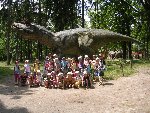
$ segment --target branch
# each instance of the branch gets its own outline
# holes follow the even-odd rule
[[[136,12],[138,12],[141,13],[130,4],[126,1],[123,0],[124,4],[125,3],[130,7]]]
[[[140,0],[140,1],[142,4],[145,10],[148,11],[150,6],[149,2],[147,1],[149,0],[145,0],[145,4],[143,0]]]

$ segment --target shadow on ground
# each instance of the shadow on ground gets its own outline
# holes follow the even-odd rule
[[[20,86],[20,87],[14,84],[13,76],[8,76],[10,77],[6,77],[2,80],[4,81],[0,83],[0,94],[5,95],[10,95],[14,96],[10,99],[19,99],[24,95],[30,95],[34,93],[32,89],[31,89],[26,86]]]
[[[26,108],[22,107],[18,107],[12,108],[10,109],[5,106],[0,99],[0,113],[29,113],[29,112]]]

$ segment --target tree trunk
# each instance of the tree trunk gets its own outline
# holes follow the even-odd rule
[[[7,53],[7,65],[10,65],[11,58],[10,55],[10,39],[11,25],[11,0],[8,0],[8,5],[9,3],[8,10],[8,23],[6,24],[7,26],[7,28],[6,31],[7,29],[6,34],[6,39],[7,37],[6,42],[6,47],[7,51],[6,49]]]
[[[84,28],[85,21],[84,18],[84,0],[82,0],[82,28]]]
[[[128,42],[128,50],[129,48],[128,53],[128,58],[131,59],[132,59],[132,42]]]
[[[27,59],[30,59],[30,53],[31,55],[30,46],[30,40],[28,40],[27,43],[27,51],[28,49],[27,55]]]
[[[18,60],[19,56],[19,44],[18,37],[18,33],[16,36],[17,45],[16,46],[16,60]]]
[[[38,40],[38,57],[36,57],[40,60],[41,60],[42,52],[42,46]],[[41,26],[42,23],[41,16],[41,0],[39,0],[39,15],[38,22]]]
[[[48,49],[46,45],[45,50],[45,58],[48,54]]]
[[[127,56],[126,52],[127,48],[126,47],[126,42],[122,42],[122,46],[123,54],[123,59],[126,59],[126,54]]]
[[[42,44],[40,44],[40,60],[42,60],[43,56],[43,51],[42,53],[43,47],[42,49]]]
[[[33,57],[32,52],[33,54],[32,50],[33,52],[32,41],[31,43],[30,47],[31,45],[30,53],[30,57],[33,62]]]
[[[20,48],[20,62],[23,62],[23,57],[22,44],[22,39],[21,37]]]
[[[149,48],[148,50],[149,46],[149,42],[150,32],[150,10],[149,6],[150,8],[150,4],[149,0],[140,0],[140,1],[143,6],[144,7],[147,20],[146,19],[147,23],[148,31],[147,32],[147,36],[145,42],[146,40],[146,51],[145,56],[147,60],[149,56]]]
[[[149,39],[147,35],[146,40],[146,59],[149,59]]]
[[[26,39],[24,43],[25,43],[25,54],[24,55],[25,59],[28,59],[28,45],[27,47],[28,43],[27,45],[28,41]]]
[[[149,12],[147,19],[148,17],[147,21],[148,25],[148,30],[147,43],[147,57],[149,60],[149,44],[150,32],[150,9]],[[149,5],[150,7],[150,4]]]
[[[10,31],[7,31],[7,35],[6,36],[7,40],[6,41],[6,45],[7,57],[7,65],[10,65],[10,60],[11,62],[10,55]]]
[[[39,49],[38,45],[39,47],[39,41],[37,41],[37,43],[36,48],[37,46],[36,54],[36,58],[39,58],[39,53],[38,55]]]
[[[131,59],[132,59],[132,42],[128,42],[127,45],[128,43],[128,58]],[[130,36],[131,32],[130,25],[131,21],[130,23],[130,19],[127,19],[126,23],[127,35],[128,36]],[[129,18],[129,17],[128,16],[128,18]]]
[[[37,57],[40,61],[40,42],[38,41],[37,49],[38,48],[37,52],[38,56]]]

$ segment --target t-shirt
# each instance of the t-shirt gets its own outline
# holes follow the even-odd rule
[[[20,69],[18,65],[15,65],[14,69],[15,73],[19,73]]]
[[[84,60],[84,64],[86,67],[90,65],[88,60]]]
[[[67,62],[63,60],[61,62],[61,66],[63,67],[67,67]]]
[[[29,64],[25,64],[24,67],[25,68],[25,72],[30,72],[30,68]]]
[[[78,67],[79,69],[83,68],[83,62],[79,62],[78,65]]]

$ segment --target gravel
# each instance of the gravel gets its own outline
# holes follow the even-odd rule
[[[150,113],[150,70],[147,68],[140,68],[133,76],[129,77],[122,77],[116,80],[106,81],[104,86],[100,86],[96,82],[93,89],[86,89],[86,90],[82,88],[78,89],[71,88],[71,89],[64,90],[60,89],[47,89],[43,87],[30,88],[26,87],[19,87],[14,85],[13,81],[13,77],[11,78],[7,78],[7,80],[0,84],[0,113]]]

